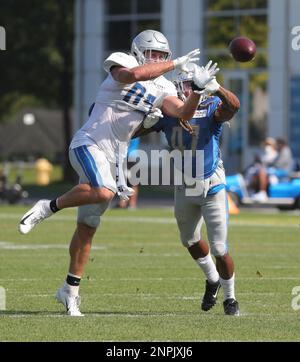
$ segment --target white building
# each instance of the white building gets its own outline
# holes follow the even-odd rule
[[[201,63],[212,57],[220,62],[222,66],[219,79],[225,86],[232,90],[239,96],[242,106],[240,111],[232,122],[231,128],[224,129],[222,142],[223,156],[228,172],[233,172],[244,169],[252,160],[261,140],[266,136],[282,137],[288,140],[296,157],[300,157],[300,80],[300,50],[292,50],[292,29],[300,23],[300,0],[254,0],[250,2],[242,0],[76,0],[75,10],[76,20],[75,49],[75,108],[74,131],[85,121],[89,107],[93,101],[99,85],[105,75],[101,65],[106,56],[113,51],[130,49],[131,39],[142,30],[151,28],[162,31],[168,39],[175,58],[197,47],[201,49]],[[245,65],[234,62],[229,56],[227,47],[231,39],[238,35],[249,36],[256,42],[258,50],[254,61]],[[255,4],[255,8],[246,7],[250,4]]]

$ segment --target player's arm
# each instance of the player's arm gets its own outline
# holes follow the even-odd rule
[[[214,120],[217,122],[222,122],[229,121],[240,108],[240,104],[239,100],[235,94],[228,90],[220,86],[218,90],[213,94],[217,96],[221,99],[221,103],[214,113]]]
[[[119,82],[129,84],[134,83],[138,81],[144,81],[153,79],[167,72],[174,70],[174,66],[173,61],[167,61],[165,62],[155,63],[151,63],[140,66],[135,67],[130,69],[125,67],[115,66],[111,68],[111,73],[114,79]]]
[[[181,57],[174,60],[159,62],[148,63],[131,68],[130,69],[125,67],[116,65],[111,67],[110,71],[114,79],[119,82],[129,84],[134,83],[138,81],[144,81],[153,79],[158,77],[166,73],[175,69],[184,70],[187,63],[197,61],[199,58],[194,57],[200,53],[200,49],[196,49]]]
[[[185,120],[189,120],[194,117],[193,116],[198,106],[200,99],[200,94],[199,94],[192,92],[188,97],[185,102],[181,101],[180,99],[174,96],[169,96],[164,98],[162,106],[162,112],[171,117],[178,118]]]

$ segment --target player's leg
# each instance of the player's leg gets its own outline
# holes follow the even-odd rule
[[[80,316],[82,315],[79,309],[80,302],[79,291],[79,287],[85,266],[88,260],[91,248],[93,237],[100,223],[100,217],[109,206],[109,202],[99,204],[82,206],[78,208],[78,214],[77,227],[72,238],[69,249],[70,257],[70,261],[69,270],[63,287],[58,290],[56,294],[57,300],[65,306],[68,314],[72,316]]]
[[[216,303],[219,290],[221,286],[219,280],[219,275],[210,253],[209,251],[209,247],[205,240],[201,239],[198,243],[196,243],[187,249],[193,258],[203,271],[206,277],[205,292],[202,298],[201,307],[202,310],[207,311],[211,309]]]
[[[83,274],[85,266],[88,260],[91,248],[93,237],[97,229],[96,227],[91,227],[85,224],[78,222],[77,227],[73,235],[70,245],[69,250],[70,258],[69,273],[77,276],[81,278]]]
[[[65,280],[63,287],[57,290],[56,295],[57,301],[65,306],[67,313],[71,316],[83,316],[79,308],[80,304],[79,287],[82,275],[89,256],[93,237],[96,231],[96,228],[91,228],[84,224],[78,223],[72,238],[69,249],[70,257],[70,262],[69,271]]]
[[[206,289],[202,301],[201,308],[206,311],[210,309],[216,303],[219,287],[219,276],[215,265],[209,252],[209,248],[206,242],[201,237],[201,229],[203,222],[201,211],[201,207],[195,203],[195,198],[193,197],[186,196],[184,187],[179,186],[175,188],[175,215],[180,233],[181,240],[196,263],[202,270],[206,277]]]
[[[84,205],[88,204],[92,204],[110,201],[113,197],[115,193],[107,188],[103,187],[92,186],[88,184],[79,184],[66,193],[56,199],[56,205],[59,211],[65,208],[75,207]]]
[[[56,297],[66,308],[69,315],[76,316],[82,315],[79,310],[80,299],[79,296],[79,284],[84,271],[85,266],[88,260],[93,237],[100,223],[100,217],[108,208],[110,201],[103,202],[94,204],[83,205],[78,208],[77,227],[72,238],[69,249],[70,255],[70,262],[69,269],[64,286],[57,291]],[[97,149],[91,149],[96,167],[94,170],[101,169],[101,175],[103,180],[103,184],[113,189],[114,185],[114,175],[113,173],[115,169],[114,165],[104,162],[101,153],[97,155]],[[81,183],[86,184],[96,176],[91,174],[87,175],[85,171],[81,166],[80,160],[73,158],[71,153],[70,161],[72,165],[79,175],[79,179]]]
[[[216,193],[217,194],[207,196],[204,201],[202,206],[202,210],[207,229],[208,241],[209,239],[211,253],[215,256],[217,269],[220,276],[220,283],[224,291],[224,300],[223,304],[225,313],[231,315],[239,315],[239,307],[235,297],[234,280],[235,277],[234,272],[234,264],[232,259],[228,252],[227,238],[228,214],[227,195],[225,189],[223,189]]]
[[[69,155],[71,164],[78,174],[83,176],[86,180],[73,188],[69,191],[61,196],[53,200],[40,200],[22,217],[19,226],[19,231],[23,234],[27,234],[36,225],[45,219],[49,217],[58,211],[65,208],[97,203],[108,202],[112,199],[116,191],[116,185],[110,170],[110,164],[101,150],[96,146],[82,146],[71,150]]]

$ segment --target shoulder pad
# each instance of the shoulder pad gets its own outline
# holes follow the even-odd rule
[[[104,61],[103,66],[104,70],[108,73],[110,72],[110,68],[114,65],[118,65],[123,67],[130,68],[128,69],[135,67],[139,65],[137,61],[134,56],[124,53],[120,52],[116,52],[114,53],[113,53]]]
[[[167,79],[165,77],[166,82],[165,85],[166,83],[166,88],[169,94],[172,95],[176,96],[177,98],[177,91],[175,86],[174,83],[173,83]]]

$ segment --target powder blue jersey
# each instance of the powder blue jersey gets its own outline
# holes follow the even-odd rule
[[[128,149],[128,156],[132,155],[139,149],[140,139],[141,138],[135,138],[131,139]]]
[[[214,113],[221,102],[220,98],[215,96],[210,97],[199,105],[193,117],[189,122],[194,129],[194,135],[190,134],[179,125],[178,119],[165,116],[158,121],[153,127],[157,132],[162,131],[166,136],[170,149],[191,150],[197,150],[204,151],[204,177],[205,179],[211,176],[215,171],[220,160],[220,149],[219,144],[223,123],[214,121]],[[193,168],[192,172],[194,178],[196,174],[196,157],[193,157]]]

